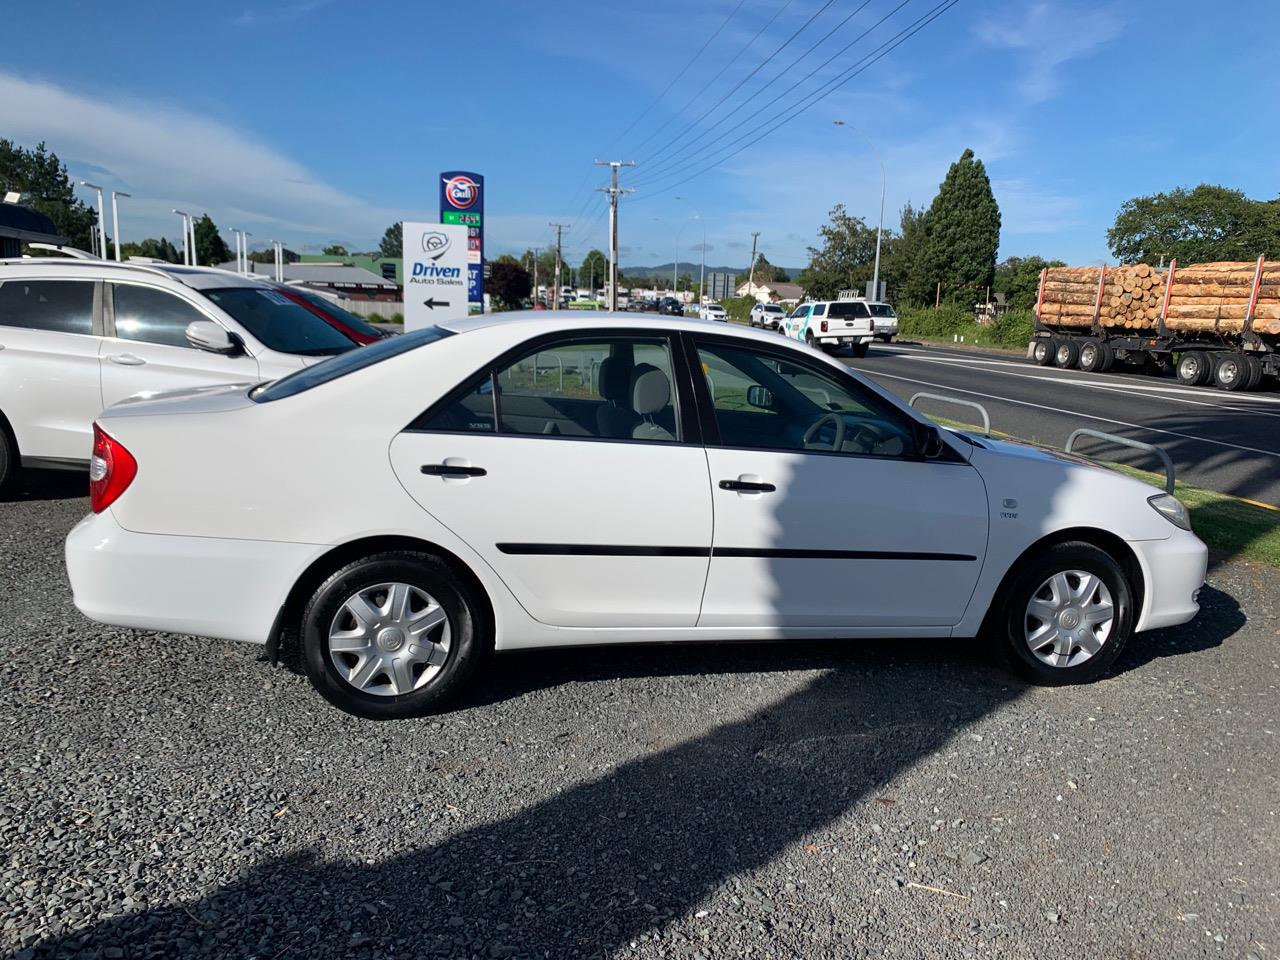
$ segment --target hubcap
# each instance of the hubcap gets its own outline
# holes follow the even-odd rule
[[[1082,365],[1092,366],[1096,356],[1096,349],[1091,345],[1083,348],[1081,352],[1081,361]]]
[[[421,588],[398,582],[365,587],[351,596],[341,605],[330,626],[328,644],[331,661],[344,680],[359,691],[378,696],[400,695],[421,688],[440,672],[448,658],[451,646],[451,632],[447,615],[439,603]]]
[[[1072,667],[1087,661],[1100,651],[1110,637],[1114,621],[1114,606],[1111,594],[1103,581],[1095,575],[1079,570],[1058,572],[1042,583],[1028,602],[1024,619],[1024,636],[1028,647],[1039,660],[1052,667]]]

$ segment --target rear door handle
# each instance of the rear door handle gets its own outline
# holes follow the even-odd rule
[[[776,492],[776,486],[770,483],[744,480],[722,480],[718,482],[721,490],[743,492]]]
[[[436,464],[426,464],[421,467],[421,472],[426,475],[446,477],[479,477],[487,475],[487,471],[483,468],[469,465],[446,463]]]
[[[108,355],[107,359],[114,363],[122,365],[142,365],[146,363],[146,360],[132,353],[124,353],[122,354]]]

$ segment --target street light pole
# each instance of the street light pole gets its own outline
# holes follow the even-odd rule
[[[881,237],[883,224],[886,180],[885,169],[882,156],[871,140],[859,129],[848,124],[844,121],[837,119],[832,122],[837,126],[846,126],[861,136],[871,149],[879,164],[882,177],[882,186],[880,200],[880,214],[877,230],[876,251],[874,265],[872,290],[874,299],[878,300],[880,296],[879,275],[881,248]]]
[[[700,262],[699,289],[699,306],[705,295],[705,257],[706,223],[699,211],[695,210],[693,213],[694,218],[700,220],[702,225],[702,242]],[[686,198],[677,196],[674,199],[688,202]]]
[[[113,190],[111,196],[111,200],[113,220],[113,234],[115,258],[117,262],[121,262],[120,236],[118,218],[117,198],[121,197],[130,198],[131,194]]]
[[[105,217],[103,187],[81,179],[80,184],[85,187],[96,191],[98,210],[98,238],[97,242],[98,254],[102,259],[107,259],[107,249],[105,231]]]
[[[191,252],[189,240],[189,215],[185,212],[175,208],[171,211],[182,218],[182,239],[183,265],[189,265],[191,258]]]

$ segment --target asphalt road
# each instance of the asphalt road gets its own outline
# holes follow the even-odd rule
[[[1061,447],[1074,429],[1086,426],[1162,446],[1173,460],[1180,481],[1280,507],[1280,392],[1230,394],[1211,388],[1185,387],[1175,380],[1134,373],[1095,374],[1039,367],[1009,354],[894,343],[873,346],[865,359],[843,358],[852,367],[905,399],[920,391],[948,393],[986,405],[994,430]],[[1089,443],[1079,451],[1159,471],[1159,462],[1121,447]],[[925,413],[970,422],[976,414],[963,408],[921,400]]]
[[[267,666],[245,645],[104,628],[81,619],[71,605],[60,554],[67,529],[86,511],[82,478],[32,476],[18,501],[0,503],[0,724],[0,955],[22,958],[687,958],[1273,958],[1280,949],[1280,846],[1275,767],[1280,731],[1280,574],[1233,562],[1213,567],[1198,621],[1129,643],[1113,677],[1085,688],[1029,689],[972,643],[916,641],[742,645],[528,653],[497,658],[467,700],[443,715],[412,722],[373,724],[333,711],[292,671]]]

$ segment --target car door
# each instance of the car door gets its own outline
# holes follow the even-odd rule
[[[98,370],[101,324],[98,305],[101,295],[100,285],[92,279],[17,279],[0,281],[0,410],[13,430],[22,457],[59,461],[88,461],[92,451],[92,422],[102,407]]]
[[[103,407],[132,396],[218,383],[249,382],[259,380],[259,365],[255,358],[246,354],[230,356],[198,349],[188,344],[185,334],[187,324],[197,320],[216,320],[188,299],[161,287],[132,282],[108,283],[107,337],[102,344],[100,361]]]
[[[459,387],[393,440],[390,457],[400,481],[422,508],[480,553],[535,620],[558,626],[694,626],[710,557],[712,504],[705,455],[696,437],[687,377],[677,376],[673,346],[665,334],[595,333],[542,339],[515,350]]]
[[[699,337],[694,344],[706,377],[697,390],[714,412],[716,436],[708,438],[707,453],[713,487],[715,522],[713,553],[699,626],[723,626],[768,623],[790,626],[882,628],[946,627],[960,621],[978,578],[985,550],[988,524],[986,491],[979,473],[949,447],[935,460],[916,455],[919,425],[853,377],[790,349]]]
[[[795,339],[803,340],[807,325],[811,307],[808,303],[797,307],[790,315],[781,321],[781,329],[786,336]]]

